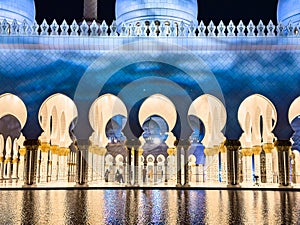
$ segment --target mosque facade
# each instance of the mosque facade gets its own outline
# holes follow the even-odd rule
[[[300,4],[293,0],[278,2],[278,21],[250,23],[229,24],[197,21],[197,0],[150,0],[144,1],[116,0],[116,20],[111,24],[97,20],[97,0],[84,1],[84,20],[70,23],[44,20],[40,25],[35,20],[34,0],[5,0],[0,3],[0,76],[0,179],[4,186],[13,183],[17,185],[104,185],[153,186],[161,185],[178,186],[241,186],[266,185],[284,187],[297,186],[300,181],[300,88],[299,20]]]

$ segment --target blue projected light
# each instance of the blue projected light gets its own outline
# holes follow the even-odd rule
[[[128,138],[140,137],[143,131],[137,121],[139,107],[146,98],[157,93],[163,94],[175,104],[178,115],[178,120],[173,132],[176,137],[189,138],[193,132],[188,124],[187,111],[193,100],[205,93],[215,96],[223,102],[226,108],[228,118],[225,129],[225,136],[229,139],[239,139],[242,132],[237,119],[238,108],[244,99],[253,94],[260,94],[265,96],[275,105],[279,119],[275,128],[274,133],[277,138],[289,139],[293,132],[289,124],[287,113],[291,103],[299,95],[300,75],[300,52],[291,50],[287,51],[282,50],[274,51],[265,50],[257,51],[202,51],[191,53],[156,52],[158,53],[138,52],[132,55],[120,52],[104,53],[92,51],[68,50],[55,51],[38,49],[34,50],[10,49],[4,49],[0,56],[1,92],[15,94],[23,100],[27,108],[28,114],[28,119],[23,131],[26,138],[36,139],[42,132],[38,122],[38,110],[45,99],[51,95],[57,93],[65,94],[74,100],[79,111],[78,122],[74,129],[74,134],[79,138],[85,139],[91,135],[88,118],[88,111],[91,105],[98,96],[108,93],[116,95],[125,103],[129,115],[123,134]],[[218,84],[220,92],[214,91]],[[228,41],[229,48],[232,43]]]

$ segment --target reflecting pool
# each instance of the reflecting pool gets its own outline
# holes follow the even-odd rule
[[[227,224],[299,224],[300,208],[300,193],[296,192],[254,191],[219,191],[211,190],[207,191],[199,190],[107,190],[75,190],[71,191],[63,190],[37,190],[31,191],[28,190],[24,191],[1,191],[0,198],[0,224],[53,224],[57,225],[62,224],[102,224],[205,224],[216,224],[220,225]]]

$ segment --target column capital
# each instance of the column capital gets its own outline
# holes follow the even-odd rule
[[[168,147],[167,152],[169,156],[174,156],[176,152],[176,148],[169,148]]]
[[[19,152],[20,156],[25,156],[26,154],[26,149],[27,148],[23,147],[19,149]],[[0,160],[1,162],[1,158]]]
[[[137,150],[138,150],[138,149],[141,145],[141,143],[139,139],[127,139],[125,145],[128,146],[126,147],[131,149],[133,148]]]
[[[221,153],[226,153],[226,145],[225,147],[224,143],[222,143],[219,148]]]
[[[138,149],[138,155],[141,156],[143,155],[144,149],[143,150],[140,146]]]
[[[207,156],[212,156],[212,154],[213,148],[205,148],[204,150],[204,154]]]
[[[187,139],[181,139],[177,141],[176,146],[178,148],[183,148],[184,150],[188,150],[191,144],[189,140]]]
[[[279,151],[289,151],[292,145],[290,141],[288,140],[276,140],[274,144],[276,149]]]
[[[251,148],[242,148],[241,152],[243,156],[252,156],[253,152]]]
[[[241,145],[240,141],[238,140],[226,140],[224,144],[226,147],[227,151],[236,151]]]
[[[256,155],[260,155],[262,150],[262,147],[260,146],[253,146],[252,149],[253,154]]]
[[[208,156],[213,156],[218,154],[220,149],[219,150],[219,146],[214,146],[210,148],[205,148],[204,151],[205,155]]]
[[[50,150],[52,154],[57,154],[58,156],[59,152],[59,146],[57,145],[52,145],[51,147],[50,145]]]
[[[274,144],[272,143],[266,143],[263,145],[263,149],[267,155],[267,153],[272,153],[272,151],[274,148]]]
[[[42,142],[40,146],[40,150],[43,152],[48,152],[50,149],[50,143],[46,142]]]
[[[31,140],[25,140],[24,142],[24,146],[25,146],[27,150],[37,150],[38,148],[41,144],[39,140],[33,139],[29,139]]]

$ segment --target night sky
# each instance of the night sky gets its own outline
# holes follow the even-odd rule
[[[256,25],[260,19],[265,23],[271,20],[276,23],[276,12],[278,0],[252,0],[248,1],[240,0],[228,0],[224,1],[220,0],[199,0],[198,7],[199,7],[198,20],[203,20],[207,25],[211,19],[216,23],[219,23],[221,19],[226,25],[231,19],[237,24],[239,20],[243,20],[244,23],[248,23],[251,18]],[[36,8],[36,18],[39,23],[45,18],[48,22],[56,19],[59,23],[65,18],[68,22],[74,19],[81,20],[83,16],[83,0],[53,0],[49,1],[41,0],[35,0]],[[99,0],[98,7],[98,18],[100,21],[104,19],[109,23],[116,18],[114,8],[115,4],[115,0]]]

